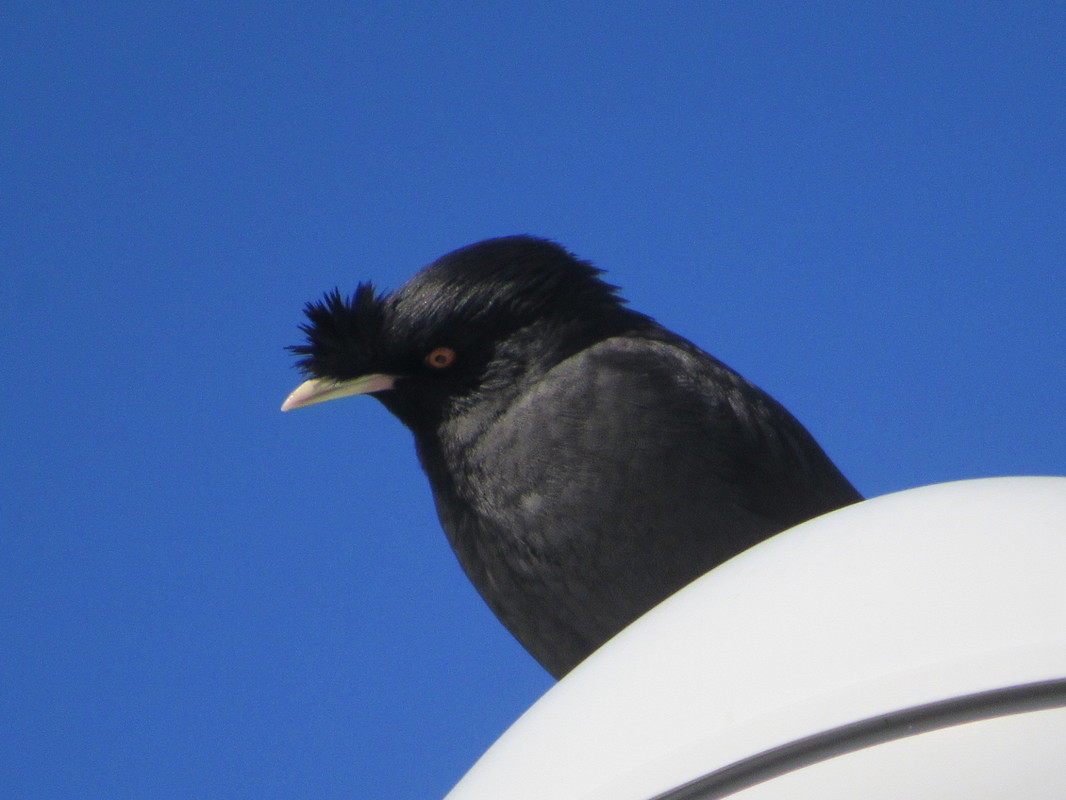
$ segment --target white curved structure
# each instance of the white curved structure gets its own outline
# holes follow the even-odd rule
[[[691,800],[729,796],[749,800],[920,798],[1066,797],[1066,478],[1000,478],[936,485],[873,499],[795,527],[732,559],[658,606],[609,642],[552,689],[512,726],[448,795],[448,800]]]

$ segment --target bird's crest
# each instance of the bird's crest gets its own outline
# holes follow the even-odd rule
[[[307,343],[286,348],[301,357],[296,366],[307,375],[318,377],[326,376],[337,378],[357,376],[376,363],[380,355],[378,351],[383,323],[383,310],[372,283],[360,283],[354,295],[346,298],[337,288],[325,294],[322,300],[309,302],[305,305],[304,312],[308,321],[299,327],[307,338]]]

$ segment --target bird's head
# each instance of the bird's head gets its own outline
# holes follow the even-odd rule
[[[337,289],[305,307],[307,343],[289,348],[302,358],[297,365],[309,378],[286,399],[282,411],[361,393],[374,395],[413,430],[422,429],[471,404],[515,392],[527,379],[534,379],[562,359],[597,341],[651,324],[648,318],[627,308],[614,287],[599,279],[600,271],[552,242],[525,235],[486,240],[450,253],[423,269],[395,292],[378,295],[370,283],[360,284],[354,295],[345,299]]]

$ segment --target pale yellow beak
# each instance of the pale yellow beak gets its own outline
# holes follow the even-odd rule
[[[295,389],[286,399],[280,408],[282,412],[340,398],[392,389],[395,384],[396,376],[381,374],[371,374],[348,380],[338,381],[322,378],[307,380]]]

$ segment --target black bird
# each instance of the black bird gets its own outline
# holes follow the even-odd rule
[[[862,499],[803,426],[771,397],[698,347],[628,307],[596,269],[551,241],[525,236],[491,239],[459,249],[430,264],[395,292],[380,295],[366,282],[347,300],[336,290],[305,307],[307,344],[291,347],[308,379],[286,399],[282,411],[356,394],[371,394],[410,429],[433,492],[440,521],[464,570],[503,624],[552,675],[559,678],[634,619],[689,582],[735,554],[788,527]]]

